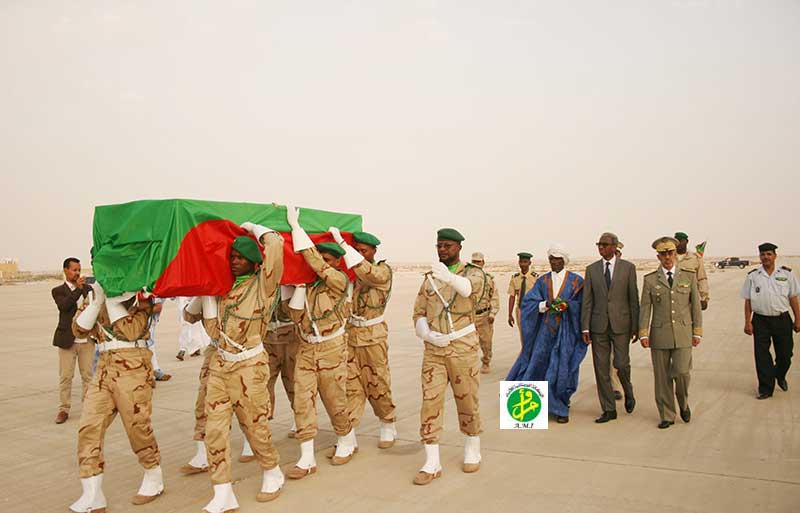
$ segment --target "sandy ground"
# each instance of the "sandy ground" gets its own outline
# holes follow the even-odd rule
[[[693,421],[658,431],[649,352],[637,345],[632,348],[632,371],[638,406],[630,416],[619,405],[620,419],[600,426],[592,422],[600,412],[589,355],[582,365],[579,390],[572,399],[571,422],[565,426],[552,423],[549,431],[499,431],[498,385],[520,349],[516,331],[504,324],[508,273],[496,274],[503,304],[495,337],[495,355],[491,374],[482,377],[481,397],[483,465],[478,474],[461,473],[463,439],[458,430],[453,399],[449,395],[441,451],[444,476],[427,487],[412,486],[411,479],[425,459],[418,437],[422,346],[413,333],[409,312],[421,278],[417,273],[398,273],[388,313],[394,397],[398,408],[399,441],[391,450],[377,450],[377,424],[369,409],[359,430],[360,454],[345,467],[334,467],[318,452],[319,473],[299,482],[288,482],[276,503],[258,504],[254,499],[262,478],[257,463],[233,464],[235,488],[243,511],[460,512],[515,511],[568,512],[797,512],[800,508],[800,371],[789,372],[790,393],[778,390],[770,401],[756,401],[752,340],[742,333],[742,301],[737,297],[746,272],[735,269],[710,273],[712,302],[704,320],[706,337],[695,351],[690,396]],[[50,344],[57,313],[48,291],[55,283],[0,287],[0,331],[2,338],[0,365],[0,464],[5,470],[0,489],[0,511],[18,513],[64,511],[80,494],[75,451],[81,392],[77,375],[73,387],[73,412],[66,425],[53,424],[57,406],[57,352]],[[107,468],[104,486],[111,513],[198,512],[213,494],[207,474],[183,477],[177,469],[193,455],[193,410],[200,359],[176,360],[178,322],[174,302],[168,302],[158,328],[157,352],[163,368],[174,376],[171,381],[157,384],[154,401],[154,426],[162,453],[166,492],[158,501],[138,508],[128,502],[140,484],[141,472],[118,419],[110,428],[105,445]],[[286,437],[290,421],[286,398],[279,383],[276,421],[271,425],[285,471],[299,456],[298,443]],[[336,440],[324,412],[316,448],[322,453]],[[234,427],[232,446],[237,455],[242,445],[241,431]]]

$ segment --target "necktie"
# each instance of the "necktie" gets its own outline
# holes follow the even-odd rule
[[[606,284],[608,289],[610,289],[611,283],[610,262],[607,261],[606,264],[605,271],[604,275]]]
[[[526,276],[523,275],[521,285],[520,292],[520,296],[518,304],[521,306],[522,298],[524,297],[526,290]]]
[[[674,282],[673,278],[673,274],[672,271],[668,271],[667,273],[668,277],[668,282],[671,288],[673,286],[673,282]]]

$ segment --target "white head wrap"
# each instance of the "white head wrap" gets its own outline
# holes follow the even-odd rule
[[[562,258],[564,259],[565,267],[569,262],[569,255],[568,251],[564,247],[564,246],[558,243],[553,243],[550,247],[547,252],[548,257],[553,256],[551,257]]]

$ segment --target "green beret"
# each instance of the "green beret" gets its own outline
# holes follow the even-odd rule
[[[437,240],[449,240],[459,242],[463,242],[465,239],[461,233],[454,229],[450,228],[443,228],[437,231]]]
[[[326,253],[338,258],[343,256],[345,254],[345,250],[338,244],[333,242],[324,242],[316,245],[317,250],[321,253]]]
[[[676,232],[674,236],[675,239],[682,240],[689,240],[689,236],[686,233],[682,232]]]
[[[246,236],[238,236],[233,240],[232,249],[237,251],[248,260],[254,263],[263,263],[263,257],[260,248],[254,239]]]
[[[520,252],[516,254],[521,259],[531,259],[533,255],[531,253],[527,252]]]
[[[369,233],[360,231],[353,233],[353,237],[354,241],[376,247],[381,243],[379,239],[375,236]]]

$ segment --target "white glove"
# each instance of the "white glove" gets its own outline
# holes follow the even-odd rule
[[[291,298],[295,290],[295,286],[291,285],[280,285],[280,300],[283,301]]]
[[[469,297],[472,292],[472,287],[471,283],[467,278],[459,276],[449,271],[449,269],[441,262],[436,262],[431,267],[431,272],[433,277],[454,288],[458,294],[464,297]]]
[[[297,285],[293,293],[288,305],[290,309],[297,310],[304,310],[305,306],[306,296],[306,285]]]
[[[293,230],[300,227],[299,220],[299,208],[289,205],[286,206],[287,212],[287,221],[290,226]]]
[[[194,296],[190,301],[185,308],[185,312],[191,315],[196,316],[202,312],[202,298],[199,296]]]
[[[124,317],[128,316],[128,310],[121,303],[128,301],[138,293],[134,292],[126,292],[119,296],[108,298],[106,300],[106,307],[109,318],[111,324]]]
[[[251,233],[260,241],[262,236],[267,233],[271,232],[275,232],[277,230],[253,223],[248,221],[240,225],[241,228]]]
[[[218,307],[217,300],[216,296],[202,296],[202,311],[204,319],[214,319],[218,317]]]
[[[106,299],[105,294],[99,283],[96,282],[90,286],[94,289],[93,299],[80,314],[76,320],[76,323],[83,329],[88,331],[93,328],[99,315],[102,306]]]
[[[447,347],[450,343],[450,339],[445,335],[435,331],[431,330],[429,336],[429,342],[434,345],[438,347]]]
[[[339,245],[346,244],[346,242],[342,236],[340,230],[336,227],[331,226],[333,227],[329,227],[329,231],[333,237],[336,243],[341,244]]]
[[[417,336],[424,341],[431,341],[429,339],[431,331],[426,318],[421,316],[416,322],[415,327],[415,331]]]
[[[299,225],[299,208],[291,206],[287,206],[287,222],[292,228],[293,249],[297,253],[306,249],[313,247],[314,245],[310,238],[303,228]]]

